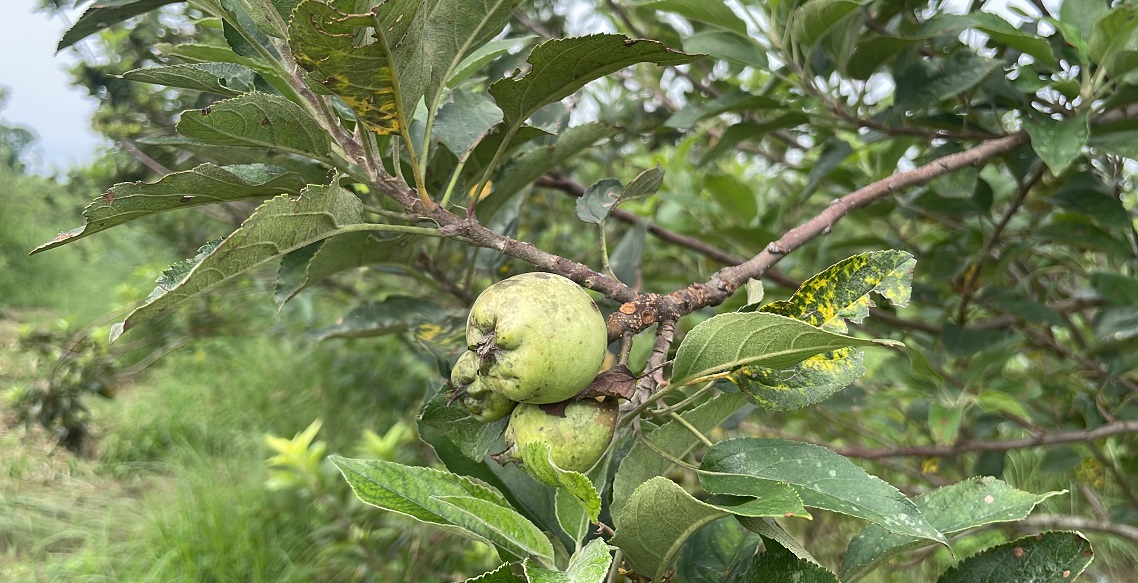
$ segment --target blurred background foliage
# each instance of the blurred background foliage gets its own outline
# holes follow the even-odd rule
[[[981,451],[970,444],[1101,427],[1138,418],[1136,256],[1134,162],[1123,149],[1137,137],[1134,75],[1088,80],[1073,48],[1059,33],[1040,38],[1058,59],[1047,63],[1032,31],[977,36],[943,19],[932,29],[939,2],[872,2],[808,49],[756,33],[770,24],[692,11],[690,2],[592,4],[541,0],[523,3],[507,33],[525,47],[544,37],[609,29],[720,57],[684,69],[634,68],[590,85],[567,106],[553,105],[540,114],[549,129],[594,119],[622,128],[604,147],[593,148],[522,194],[498,222],[540,247],[595,264],[600,244],[575,221],[573,192],[604,177],[626,181],[659,163],[668,177],[661,196],[622,206],[668,232],[703,240],[705,249],[666,243],[622,221],[609,221],[608,240],[622,250],[624,280],[665,292],[705,278],[732,258],[746,258],[844,193],[1030,122],[1011,111],[1039,112],[1038,124],[1079,118],[1090,100],[1110,98],[1101,108],[1118,114],[1098,126],[1064,169],[1049,169],[1028,144],[986,165],[940,177],[847,217],[833,232],[788,256],[766,282],[768,299],[786,298],[795,282],[855,252],[900,248],[918,257],[912,307],[879,310],[861,328],[874,336],[904,340],[920,357],[868,351],[865,378],[819,406],[796,412],[760,412],[736,420],[722,431],[824,442],[911,495],[974,475],[995,475],[1026,491],[1068,490],[1042,504],[1046,514],[1116,525],[1138,525],[1138,453],[1133,435],[1039,448]],[[31,259],[28,249],[81,222],[81,206],[115,182],[145,179],[210,160],[209,155],[170,138],[178,111],[202,107],[221,96],[123,80],[125,71],[178,59],[177,45],[225,43],[219,23],[175,4],[89,38],[73,79],[101,99],[93,126],[117,143],[94,163],[53,179],[27,175],[21,157],[32,136],[20,128],[0,126],[0,180],[9,189],[0,225],[0,389],[6,389],[0,443],[0,578],[5,580],[208,581],[441,581],[473,576],[497,564],[492,550],[360,505],[323,459],[323,453],[359,454],[417,464],[438,463],[414,434],[413,414],[440,383],[435,359],[403,337],[317,342],[309,335],[367,299],[382,299],[394,285],[459,310],[488,268],[499,278],[528,266],[453,246],[403,265],[349,272],[276,311],[269,276],[247,278],[199,301],[119,348],[105,345],[107,315],[144,296],[165,266],[234,228],[253,206],[159,215]],[[1087,580],[1130,581],[1138,550],[1126,532],[1087,531],[1098,553]],[[794,533],[821,557],[836,557],[860,522],[821,512]],[[908,559],[897,581],[943,570],[952,558],[937,549]],[[956,549],[979,548],[1016,536],[1019,525],[972,533]],[[503,55],[471,83],[486,84],[522,63],[525,52]],[[943,455],[876,455],[910,446],[960,447]],[[450,290],[420,275],[433,271],[449,275]],[[321,172],[294,160],[276,160],[316,177]],[[1069,2],[1068,7],[1104,8],[1108,2]],[[70,5],[69,0],[44,0],[45,9]],[[637,341],[634,355],[642,362],[648,347]],[[1034,527],[1064,527],[1043,517]]]

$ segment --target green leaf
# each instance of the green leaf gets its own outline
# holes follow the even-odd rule
[[[700,158],[698,165],[703,165],[722,156],[730,151],[739,143],[763,137],[775,130],[798,126],[809,122],[809,118],[804,114],[797,112],[792,112],[764,122],[759,123],[743,122],[731,125],[723,134]]]
[[[534,148],[516,157],[503,166],[494,183],[490,199],[503,203],[514,194],[569,158],[590,147],[598,141],[616,134],[618,130],[596,123],[588,123],[565,130],[551,147],[542,147]],[[479,212],[479,218],[484,221],[488,218]],[[478,207],[482,209],[487,206],[484,201]]]
[[[633,287],[637,287],[636,282],[641,273],[643,251],[645,247],[647,230],[647,221],[639,221],[628,230],[615,247],[610,255],[610,266],[617,279]]]
[[[505,563],[493,571],[485,573],[477,577],[466,579],[464,583],[529,583],[526,578],[513,574],[510,563]]]
[[[840,21],[861,6],[869,3],[869,0],[809,0],[796,8],[792,14],[788,27],[793,40],[808,47],[812,46]]]
[[[668,12],[680,15],[691,21],[705,24],[741,35],[749,35],[745,22],[720,0],[660,0],[643,5],[646,8]]]
[[[62,234],[51,241],[36,248],[32,254],[63,245],[132,220],[171,210],[256,197],[270,197],[283,193],[298,194],[306,183],[301,176],[278,167],[259,164],[221,167],[207,163],[186,171],[172,173],[153,183],[132,182],[116,184],[84,208],[85,226]]]
[[[419,12],[424,5],[420,0],[393,0],[380,4],[367,14],[352,14],[356,0],[335,0],[330,4],[317,0],[303,0],[294,11],[289,26],[288,41],[299,65],[353,109],[359,121],[372,131],[382,135],[399,133],[409,127],[415,106],[424,93],[430,71],[422,45],[422,16]]]
[[[1093,170],[1087,170],[1067,177],[1048,200],[1062,209],[1091,218],[1104,227],[1119,229],[1131,229],[1131,219],[1119,196],[1111,190]],[[1135,132],[1134,139],[1138,139],[1138,132]],[[1138,147],[1134,148],[1138,154]]]
[[[666,126],[676,128],[689,128],[701,120],[731,112],[746,112],[758,109],[772,109],[778,107],[779,103],[768,97],[758,95],[754,95],[744,91],[733,91],[706,102],[691,101],[670,116],[665,122]]]
[[[724,517],[709,524],[695,533],[682,547],[676,561],[676,573],[678,580],[688,583],[723,583],[738,564],[749,560],[755,550],[758,538],[741,527],[737,520]]]
[[[1073,117],[1059,121],[1048,118],[1039,119],[1024,118],[1023,125],[1031,140],[1032,147],[1054,175],[1059,176],[1068,168],[1081,153],[1089,138],[1088,113],[1084,112]]]
[[[664,475],[674,467],[673,463],[657,454],[638,440],[622,460],[613,480],[613,493],[610,509],[615,525],[619,528],[623,517],[625,505],[637,487],[651,478]],[[701,432],[708,433],[746,404],[744,398],[739,395],[721,393],[699,406],[680,414],[686,422]],[[683,458],[701,442],[679,422],[673,420],[665,423],[650,432],[647,437],[659,448],[676,458]]]
[[[122,331],[126,331],[134,324],[158,316],[194,296],[204,292],[237,275],[252,269],[264,262],[315,242],[337,234],[344,227],[362,222],[362,205],[355,195],[335,185],[327,186],[311,185],[304,190],[299,198],[294,199],[289,195],[281,195],[261,205],[245,222],[211,253],[202,259],[177,286],[171,288],[157,287],[144,304],[131,312],[123,324]]]
[[[516,128],[543,106],[569,96],[589,82],[634,64],[648,62],[663,66],[684,64],[695,60],[695,56],[672,50],[655,41],[629,38],[613,34],[598,34],[588,36],[549,40],[535,47],[526,61],[532,66],[525,75],[500,80],[492,84],[489,90],[502,110],[508,127]]]
[[[1134,160],[1138,160],[1138,130],[1125,131],[1096,134],[1090,138],[1089,144],[1106,152]]]
[[[758,366],[746,366],[732,372],[727,378],[751,401],[767,410],[797,410],[822,401],[850,385],[865,373],[862,351],[844,348],[809,358],[789,369],[779,370]]]
[[[928,421],[929,430],[935,444],[946,446],[955,443],[958,436],[964,412],[964,406],[959,404],[949,406],[938,402],[929,403]]]
[[[1062,244],[1078,249],[1087,249],[1105,252],[1120,257],[1134,257],[1134,251],[1129,243],[1120,239],[1110,232],[1098,227],[1086,217],[1067,213],[1059,213],[1052,216],[1051,220],[1046,224],[1032,232],[1033,239],[1045,241],[1049,244]]]
[[[816,326],[845,332],[845,318],[859,324],[869,314],[868,309],[874,305],[868,294],[876,293],[889,300],[894,306],[903,307],[908,305],[911,293],[912,277],[916,262],[912,255],[902,251],[888,250],[869,252],[853,256],[838,262],[802,283],[789,299],[760,309],[811,323]]]
[[[461,158],[471,151],[481,138],[502,121],[502,112],[485,94],[464,92],[456,89],[452,94],[451,100],[440,109],[435,119],[434,134],[452,153]]]
[[[1138,306],[1138,279],[1129,276],[1107,272],[1093,272],[1090,277],[1091,285],[1101,298],[1109,304],[1120,306]]]
[[[1087,50],[1087,44],[1092,35],[1095,23],[1109,11],[1108,3],[1091,0],[1065,0],[1059,6],[1059,19],[1057,28],[1063,35],[1065,40],[1079,51],[1081,59],[1085,61]]]
[[[582,196],[576,200],[576,210],[578,218],[585,222],[596,224],[604,222],[620,200],[620,196],[624,186],[616,179],[602,179],[588,187]]]
[[[279,308],[309,286],[338,273],[354,268],[373,265],[399,263],[407,260],[407,256],[415,251],[409,243],[415,238],[405,236],[389,237],[381,232],[352,232],[331,237],[289,253],[282,258],[278,271],[274,298]]]
[[[426,18],[426,36],[428,44],[424,49],[428,55],[431,72],[426,91],[427,106],[432,107],[438,103],[444,90],[466,58],[500,33],[510,20],[512,10],[519,4],[521,0],[438,0],[433,9]]]
[[[176,129],[179,134],[205,143],[217,145],[279,149],[325,161],[330,161],[331,142],[328,134],[303,109],[282,97],[266,93],[254,93],[227,100],[216,102],[202,109],[183,112]]]
[[[830,571],[815,562],[795,556],[792,552],[771,539],[763,539],[764,551],[753,556],[746,570],[734,574],[726,583],[838,583],[838,578]]]
[[[654,168],[646,169],[636,176],[629,184],[625,186],[621,196],[621,201],[625,201],[654,195],[662,185],[665,173],[658,163]]]
[[[1075,579],[1083,572],[1093,559],[1093,553],[1089,541],[1078,532],[1048,532],[1037,535],[1025,537],[990,548],[964,560],[946,572],[938,579],[938,583],[977,583],[998,581],[1044,583],[1066,583]]]
[[[556,571],[535,566],[528,560],[523,563],[523,568],[529,583],[602,583],[606,580],[612,557],[607,544],[602,539],[598,538],[591,541],[571,557],[567,569],[563,571]]]
[[[198,63],[136,69],[122,74],[123,78],[134,81],[213,93],[225,96],[235,96],[254,91],[255,73],[252,69],[232,63]]]
[[[928,59],[912,50],[898,59],[893,76],[897,84],[895,92],[898,110],[913,111],[929,108],[946,99],[952,98],[973,88],[994,72],[1003,69],[1002,59],[989,59],[976,54],[971,49],[963,48],[954,51],[947,56]]]
[[[762,69],[767,67],[766,49],[751,37],[724,30],[704,30],[683,38],[683,45],[684,51],[690,54],[706,54],[740,65]]]
[[[1094,22],[1088,45],[1088,54],[1095,63],[1104,64],[1108,62],[1114,54],[1121,50],[1133,49],[1138,39],[1138,6],[1132,4],[1122,3],[1112,9]]]
[[[972,528],[996,523],[1017,521],[1026,517],[1038,503],[1063,492],[1049,492],[1042,494],[1033,494],[1015,489],[994,477],[974,477],[965,481],[935,489],[913,499],[913,502],[932,526],[945,535],[952,535]],[[843,582],[851,583],[860,579],[883,562],[905,551],[927,545],[927,541],[915,537],[892,533],[877,525],[868,525],[850,541],[840,573]]]
[[[547,565],[553,565],[553,547],[541,530],[515,511],[501,494],[468,478],[429,468],[408,466],[381,460],[364,460],[330,456],[329,460],[339,469],[360,500],[377,507],[403,514],[424,522],[498,546],[519,557],[533,557]]]
[[[391,296],[382,301],[370,302],[353,309],[336,324],[315,332],[316,339],[323,340],[334,338],[355,338],[372,337],[400,333],[415,329],[419,326],[440,322],[450,314],[449,310],[430,301],[418,297],[398,296]]]
[[[861,339],[825,331],[798,320],[775,314],[758,312],[748,313],[735,312],[717,315],[699,324],[687,334],[676,353],[671,382],[675,384],[687,384],[743,366],[754,365],[772,368],[788,368],[818,354],[852,346],[898,346],[894,341]]]
[[[748,530],[759,535],[765,540],[773,540],[796,557],[800,559],[820,565],[819,561],[810,553],[793,537],[788,533],[776,522],[770,518],[737,517],[737,521]]]
[[[508,38],[490,41],[471,53],[457,65],[450,78],[447,82],[447,86],[453,88],[482,69],[484,65],[520,46],[526,44],[535,39],[536,35]]]
[[[597,491],[588,477],[582,473],[564,470],[558,467],[552,460],[551,447],[548,442],[530,442],[521,448],[521,459],[529,474],[544,484],[552,487],[565,488],[578,502],[585,509],[590,521],[597,522],[601,507],[601,500]]]
[[[975,29],[988,35],[992,41],[1030,55],[1038,62],[1052,69],[1058,64],[1050,45],[1045,38],[1021,31],[999,15],[987,12],[973,12],[968,14],[941,14],[927,21],[911,36],[915,38],[932,38],[938,36],[955,36],[967,29]]]
[[[462,407],[456,404],[448,404],[449,390],[445,385],[423,404],[418,417],[418,423],[435,428],[444,436],[456,445],[463,455],[475,461],[483,461],[497,442],[509,419],[503,419],[493,423],[484,423],[475,419]]]
[[[889,531],[947,544],[944,536],[929,524],[914,504],[893,486],[869,474],[843,457],[823,447],[776,439],[739,438],[718,442],[707,451],[701,464],[700,482],[708,492],[747,496],[757,487],[764,488],[771,481],[791,484],[799,494],[806,506],[820,508],[861,518],[883,526]]]
[[[56,52],[61,51],[73,45],[87,37],[134,17],[183,0],[139,0],[135,2],[97,2],[91,5],[67,32],[63,36],[56,47]]]

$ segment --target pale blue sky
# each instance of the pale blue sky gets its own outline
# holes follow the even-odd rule
[[[68,86],[66,67],[78,59],[73,48],[56,55],[54,46],[68,26],[61,17],[50,17],[44,13],[32,13],[35,0],[4,0],[3,16],[0,20],[0,84],[9,88],[9,101],[0,114],[6,123],[31,128],[38,137],[31,162],[33,171],[47,173],[91,160],[97,146],[104,142],[90,128],[89,121],[96,102],[83,90]]]

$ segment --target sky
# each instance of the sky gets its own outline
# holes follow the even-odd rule
[[[90,119],[97,100],[86,95],[86,90],[69,86],[66,68],[79,59],[75,49],[68,49],[56,55],[55,45],[69,25],[59,16],[52,17],[45,13],[32,13],[36,0],[4,0],[3,16],[0,20],[0,85],[8,88],[9,98],[0,115],[5,125],[18,125],[32,130],[37,137],[30,162],[32,171],[45,174],[63,170],[70,166],[93,160],[96,147],[105,142],[90,129]]]

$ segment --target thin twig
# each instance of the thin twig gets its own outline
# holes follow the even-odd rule
[[[1106,533],[1128,539],[1133,542],[1138,543],[1138,528],[1128,525],[1098,520],[1082,516],[1034,514],[1015,524],[1028,527],[1047,529],[1082,530]]]

